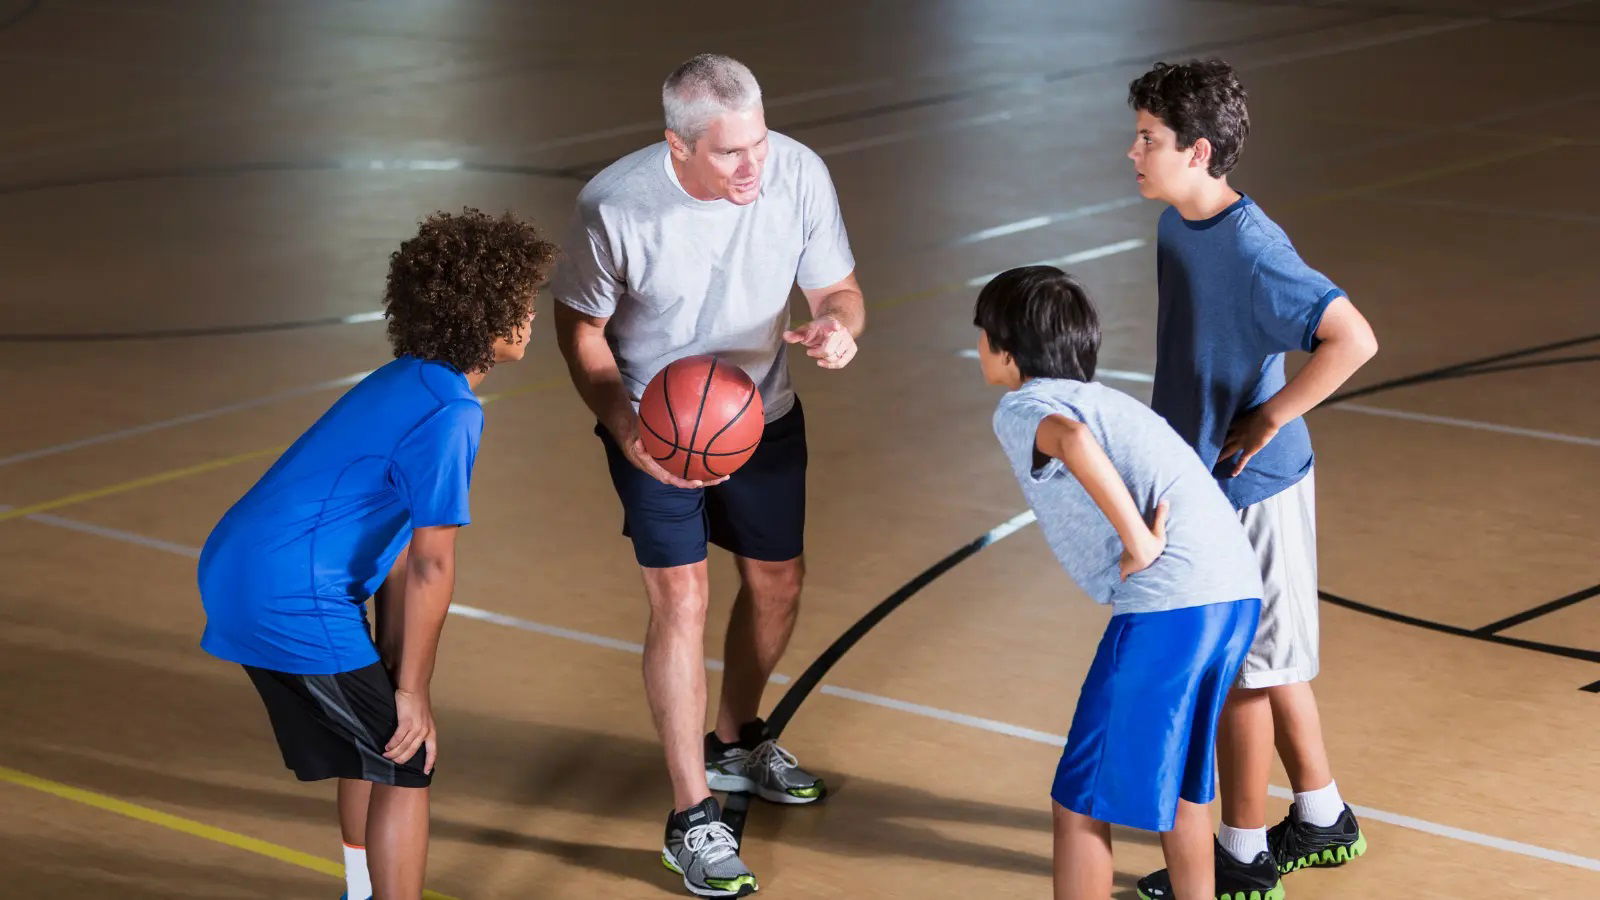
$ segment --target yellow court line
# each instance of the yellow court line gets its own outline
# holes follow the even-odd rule
[[[1392,178],[1350,187],[1330,190],[1300,201],[1289,201],[1274,205],[1278,207],[1308,207],[1331,201],[1456,174],[1511,160],[1544,152],[1548,150],[1572,144],[1572,140],[1565,138],[1548,138],[1537,143],[1423,170]]]
[[[287,446],[279,445],[212,460],[194,465],[138,478],[104,487],[76,493],[50,500],[0,512],[0,522],[76,504],[202,473],[273,454],[281,453]]]
[[[276,445],[134,479],[99,488],[68,495],[51,500],[11,509],[0,512],[0,522],[26,517],[31,515],[131,491],[141,488],[187,477],[282,452],[287,449],[287,445]],[[479,400],[484,403],[548,388],[566,382],[565,378],[552,378],[500,392],[484,395]]]
[[[250,852],[340,879],[345,877],[342,864],[317,856],[206,824],[44,778],[0,765],[0,780],[175,831]],[[432,891],[425,891],[423,896],[432,900],[457,900],[453,897]]]

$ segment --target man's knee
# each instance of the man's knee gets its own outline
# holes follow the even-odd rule
[[[708,595],[705,562],[690,565],[659,569],[645,568],[643,572],[652,620],[673,624],[703,624],[708,606]]]
[[[787,608],[797,605],[803,587],[805,568],[803,558],[796,558],[792,560],[775,562],[742,560],[741,575],[747,593],[755,604],[760,606]]]

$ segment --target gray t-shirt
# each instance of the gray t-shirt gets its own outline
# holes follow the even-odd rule
[[[789,325],[788,300],[793,285],[812,290],[840,282],[855,268],[832,180],[821,158],[799,142],[769,130],[769,150],[758,200],[742,207],[723,200],[701,201],[689,196],[672,177],[665,141],[627,155],[596,175],[580,193],[571,230],[551,285],[556,300],[586,315],[610,319],[605,330],[628,393],[637,404],[648,381],[669,363],[686,356],[709,353],[741,367],[760,388],[767,421],[775,420],[791,410],[794,399],[781,336]]]
[[[1058,379],[1035,379],[1003,397],[994,416],[994,429],[1052,550],[1068,574],[1096,603],[1112,605],[1114,614],[1151,612],[1261,597],[1260,567],[1233,508],[1196,454],[1160,416],[1130,396],[1103,385]],[[1115,467],[1147,522],[1161,499],[1169,502],[1166,549],[1150,567],[1121,582],[1118,569],[1123,545],[1111,523],[1061,461],[1047,457],[1046,465],[1035,469],[1036,434],[1043,418],[1058,414],[1086,425]]]

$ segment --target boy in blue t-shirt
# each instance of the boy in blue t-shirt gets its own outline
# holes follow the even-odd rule
[[[1083,686],[1052,788],[1057,898],[1108,898],[1113,885],[1110,823],[1157,832],[1181,899],[1212,897],[1213,867],[1208,805],[1214,794],[1213,754],[1218,716],[1256,630],[1261,582],[1253,552],[1227,500],[1191,450],[1162,418],[1133,398],[1092,381],[1100,337],[1096,312],[1079,284],[1054,266],[1029,266],[998,274],[980,293],[976,307],[981,367],[987,382],[1009,388],[994,414],[994,429],[1053,553],[1081,589],[1113,612]]]
[[[1223,810],[1216,859],[1219,896],[1303,866],[1344,862],[1365,851],[1365,839],[1333,780],[1310,681],[1318,672],[1317,592],[1312,449],[1302,416],[1340,387],[1378,349],[1372,330],[1341,289],[1302,260],[1285,234],[1251,199],[1227,183],[1249,129],[1245,92],[1227,63],[1215,60],[1157,66],[1130,85],[1129,102],[1136,113],[1136,137],[1129,151],[1142,195],[1171,204],[1160,217],[1157,254],[1159,302],[1153,406],[1198,453],[1236,509],[1258,557],[1264,587],[1260,627],[1223,714],[1218,749]],[[1288,817],[1267,832],[1266,795],[1274,745],[1279,751],[1296,795]],[[1139,891],[1145,898],[1171,898],[1164,871],[1140,880]],[[1310,351],[1310,359],[1292,380],[1285,378],[1284,353]]]
[[[497,220],[470,208],[459,215],[435,214],[391,256],[385,300],[389,336],[397,358],[354,386],[296,441],[218,523],[203,548],[197,575],[207,623],[201,645],[209,654],[243,665],[267,708],[285,763],[303,781],[337,778],[349,898],[420,898],[426,862],[429,786],[437,752],[429,689],[438,642],[453,591],[456,529],[469,522],[468,489],[484,418],[473,390],[496,363],[522,359],[531,328],[534,297],[557,250],[530,225],[507,215]],[[369,634],[364,603],[375,598],[377,644]]]

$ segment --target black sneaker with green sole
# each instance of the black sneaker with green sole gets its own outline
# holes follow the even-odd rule
[[[1333,826],[1321,827],[1305,822],[1299,817],[1297,807],[1292,806],[1288,815],[1277,825],[1268,830],[1268,849],[1280,873],[1287,874],[1303,868],[1339,866],[1364,854],[1367,849],[1367,841],[1350,807],[1346,805]]]
[[[1215,865],[1215,900],[1283,900],[1285,895],[1280,875],[1268,852],[1259,853],[1249,864],[1238,861],[1218,843],[1214,843]],[[1175,896],[1167,869],[1161,869],[1137,881],[1137,892],[1141,900],[1173,900]]]

